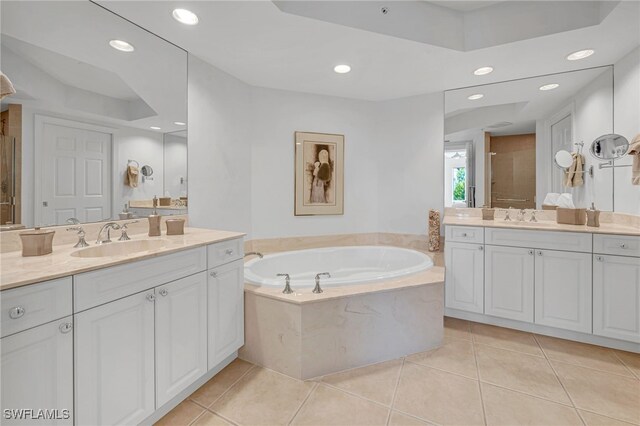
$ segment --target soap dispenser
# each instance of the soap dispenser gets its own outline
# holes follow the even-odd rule
[[[155,236],[161,236],[161,226],[160,228],[161,216],[157,212],[157,208],[158,200],[157,196],[154,196],[153,201],[153,210],[152,214],[148,216],[149,226],[149,230],[148,234],[150,237]]]
[[[587,209],[587,226],[590,227],[599,227],[600,225],[599,221],[600,211],[595,209],[595,205],[592,201],[591,209]]]

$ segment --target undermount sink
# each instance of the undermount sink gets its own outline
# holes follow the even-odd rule
[[[97,246],[85,248],[71,253],[71,256],[85,258],[93,258],[125,255],[158,249],[165,247],[167,243],[165,240],[128,240],[130,241],[106,243]]]

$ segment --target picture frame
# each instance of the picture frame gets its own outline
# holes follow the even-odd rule
[[[294,212],[295,216],[322,215],[344,215],[344,135],[295,131],[295,201]]]

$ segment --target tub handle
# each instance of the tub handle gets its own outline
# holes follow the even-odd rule
[[[315,279],[315,286],[313,290],[313,293],[318,294],[322,293],[323,291],[320,286],[320,278],[324,276],[325,277],[330,278],[331,274],[328,272],[322,272],[324,273],[320,273],[316,274]]]
[[[286,273],[278,273],[277,276],[280,277],[282,276],[285,277],[285,289],[281,292],[285,294],[289,294],[293,293],[293,291],[290,286],[290,275]]]

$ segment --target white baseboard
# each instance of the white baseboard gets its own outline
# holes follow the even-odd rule
[[[503,327],[549,336],[602,346],[632,352],[640,353],[640,344],[604,337],[572,331],[566,330],[535,324],[500,318],[482,314],[468,312],[450,308],[445,308],[445,316],[456,318]]]

